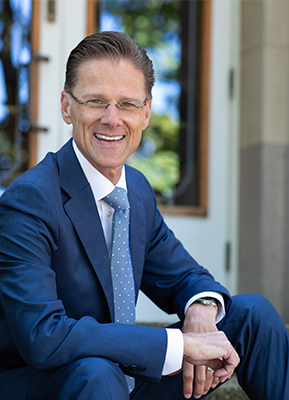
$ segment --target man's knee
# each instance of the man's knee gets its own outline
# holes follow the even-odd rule
[[[225,331],[229,339],[233,344],[242,343],[242,347],[258,336],[259,340],[266,342],[266,338],[270,337],[273,333],[278,336],[287,337],[287,330],[282,320],[273,306],[266,298],[258,294],[243,294],[241,295],[233,296],[231,305],[225,318],[218,324],[219,329]]]
[[[79,400],[96,399],[100,398],[104,400],[115,400],[116,398],[122,400],[128,400],[129,396],[128,389],[125,377],[123,373],[117,365],[111,361],[106,359],[95,357],[86,357],[72,362],[58,369],[47,371],[42,370],[35,378],[30,388],[28,396],[29,400],[43,399],[52,400],[68,400],[75,399]]]
[[[65,399],[71,399],[70,395],[66,395],[67,390],[71,390],[72,386],[75,393],[79,393],[79,399],[94,399],[93,395],[105,399],[115,399],[116,397],[120,399],[128,399],[128,389],[124,374],[116,364],[109,360],[96,357],[87,357],[74,362],[73,371],[67,379],[61,391],[62,397]]]
[[[259,294],[243,294],[237,295],[232,297],[232,313],[234,313],[240,317],[249,318],[258,321],[262,320],[265,316],[265,320],[264,322],[268,321],[268,316],[273,316],[271,314],[278,315],[276,311],[270,301],[263,296]]]
[[[117,373],[118,375],[119,370],[118,366],[113,362],[109,360],[103,358],[97,357],[86,357],[81,359],[76,360],[68,365],[72,367],[73,373],[79,373],[83,376],[89,377],[90,379],[97,380],[101,380],[105,377],[113,377]]]

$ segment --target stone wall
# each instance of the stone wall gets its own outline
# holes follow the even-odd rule
[[[289,321],[289,305],[288,253],[289,243],[288,238],[289,216],[288,210],[289,198],[289,59],[289,2],[276,0],[250,1],[243,0],[242,4],[241,105],[240,209],[239,220],[240,231],[239,256],[239,292],[257,292],[266,296],[273,304],[286,322]]]

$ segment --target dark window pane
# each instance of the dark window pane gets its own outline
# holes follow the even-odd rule
[[[29,98],[29,64],[31,59],[30,42],[31,19],[32,9],[32,0],[24,0],[20,1],[12,0],[8,1],[0,0],[0,187],[5,187],[18,175],[27,169],[28,155],[28,134],[30,127],[28,116]]]

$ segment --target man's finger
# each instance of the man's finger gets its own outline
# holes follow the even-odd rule
[[[191,398],[193,390],[194,370],[194,366],[185,361],[184,360],[183,369],[183,393],[185,398],[187,399]]]
[[[207,394],[211,387],[215,387],[213,386],[212,385],[214,377],[213,375],[214,371],[211,369],[206,368],[206,379],[203,392],[203,395]]]
[[[213,377],[213,382],[212,380],[211,388],[215,388],[220,382],[220,379],[217,377]]]
[[[194,398],[198,399],[199,398],[204,394],[204,391],[206,383],[207,376],[206,367],[204,366],[195,366],[194,377]]]

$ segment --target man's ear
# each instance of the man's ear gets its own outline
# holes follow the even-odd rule
[[[68,124],[71,124],[72,122],[71,118],[70,101],[70,95],[66,91],[62,91],[61,94],[61,112],[63,120]]]
[[[144,131],[147,127],[149,123],[151,111],[152,101],[151,99],[150,99],[146,101],[145,113],[145,117],[143,125],[143,129]]]

